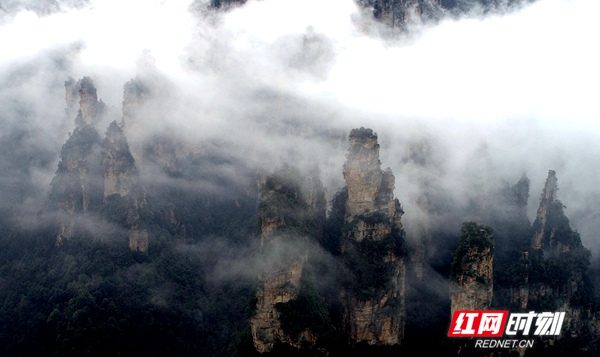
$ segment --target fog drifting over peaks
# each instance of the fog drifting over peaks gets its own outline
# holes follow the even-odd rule
[[[579,229],[586,247],[595,250],[600,189],[595,181],[600,174],[598,84],[600,80],[600,56],[596,45],[600,24],[594,18],[600,11],[600,3],[594,0],[542,0],[510,12],[445,20],[438,24],[411,24],[408,32],[382,37],[376,34],[381,27],[352,1],[280,0],[249,1],[226,12],[208,11],[208,5],[193,5],[191,0],[157,1],[115,1],[59,2],[52,10],[38,11],[26,3],[11,2],[0,19],[0,69],[2,124],[8,128],[22,122],[17,106],[27,105],[31,112],[26,121],[32,128],[29,140],[57,153],[74,122],[64,118],[64,79],[92,76],[102,100],[112,109],[110,120],[119,120],[124,83],[147,70],[138,63],[145,49],[152,54],[152,70],[160,80],[154,89],[159,95],[130,142],[168,129],[195,145],[207,140],[223,141],[224,150],[262,168],[285,160],[309,167],[317,160],[330,197],[343,183],[341,172],[346,148],[343,141],[332,142],[324,133],[348,133],[353,127],[368,126],[380,135],[382,167],[390,166],[396,177],[396,195],[405,206],[405,221],[418,218],[415,202],[427,180],[452,197],[458,206],[466,205],[474,185],[486,179],[515,183],[525,172],[531,180],[529,216],[533,220],[548,169],[557,170],[560,197],[575,229]],[[430,142],[430,159],[425,167],[404,162],[408,143]],[[33,167],[36,185],[47,186],[56,165]],[[106,127],[97,127],[102,135]]]
[[[600,56],[591,44],[598,26],[591,14],[599,7],[591,1],[539,1],[515,13],[504,15],[492,15],[487,18],[469,18],[458,21],[448,20],[428,29],[422,29],[421,35],[410,44],[391,46],[375,39],[358,38],[347,45],[340,55],[325,88],[335,93],[344,103],[367,109],[378,108],[383,113],[433,119],[464,119],[487,122],[495,119],[539,117],[561,123],[567,116],[587,125],[598,117],[598,108],[593,105],[594,89],[600,74],[595,65]],[[370,68],[350,76],[357,67]]]

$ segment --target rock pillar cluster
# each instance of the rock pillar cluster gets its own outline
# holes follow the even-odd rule
[[[56,239],[56,245],[61,245],[74,236],[77,228],[76,221],[80,216],[93,212],[97,213],[101,211],[103,206],[110,206],[103,211],[110,211],[112,216],[122,215],[130,229],[129,244],[131,250],[145,252],[148,247],[148,233],[142,226],[138,209],[145,204],[145,193],[138,181],[138,173],[125,136],[121,127],[114,120],[108,127],[105,139],[101,140],[95,126],[106,112],[105,105],[98,100],[96,87],[88,76],[78,81],[71,79],[65,82],[67,109],[67,115],[75,114],[75,128],[62,148],[60,161],[52,185],[50,197],[51,204],[59,208],[60,218],[60,227]]]

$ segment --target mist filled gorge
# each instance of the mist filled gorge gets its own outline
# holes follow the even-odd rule
[[[600,243],[600,185],[599,106],[600,56],[596,48],[600,3],[592,0],[417,0],[395,1],[239,0],[95,1],[10,1],[0,4],[0,217],[0,356],[55,355],[348,356],[409,354],[416,349],[433,355],[589,356],[598,354]],[[460,329],[468,311],[507,311],[506,332],[492,348]],[[536,315],[529,334],[513,319],[529,313],[556,313],[553,328],[538,336],[545,315]]]

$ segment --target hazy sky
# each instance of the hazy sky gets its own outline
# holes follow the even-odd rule
[[[412,203],[424,179],[432,179],[462,203],[476,181],[485,176],[515,183],[524,172],[532,181],[529,215],[533,219],[548,169],[557,170],[559,196],[574,227],[579,229],[588,248],[596,250],[600,228],[600,189],[596,179],[600,176],[600,106],[600,76],[598,43],[600,3],[596,0],[540,0],[521,9],[486,17],[466,16],[435,25],[411,24],[407,33],[387,34],[350,0],[252,0],[225,13],[210,12],[197,2],[195,15],[189,11],[191,0],[57,1],[45,7],[31,2],[10,1],[0,9],[0,103],[4,130],[19,123],[18,105],[25,105],[31,113],[31,123],[40,129],[30,140],[48,148],[61,148],[73,119],[64,120],[64,79],[92,76],[103,101],[112,109],[110,120],[119,119],[124,82],[148,70],[140,59],[146,49],[151,53],[164,98],[144,119],[143,127],[148,134],[170,128],[192,143],[215,137],[236,145],[235,151],[247,155],[250,147],[258,166],[286,160],[318,161],[330,195],[343,184],[341,174],[345,148],[319,138],[318,130],[348,132],[356,126],[372,127],[379,134],[383,167],[391,166],[396,176],[396,195],[405,206],[406,220],[410,220]],[[432,146],[432,165],[423,169],[401,163],[408,143],[427,140]],[[38,185],[48,185],[56,165],[49,170],[31,169]],[[299,134],[281,123],[303,123],[308,129]]]

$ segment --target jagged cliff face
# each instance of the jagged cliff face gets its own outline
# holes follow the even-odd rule
[[[276,343],[288,344],[295,347],[300,348],[302,344],[308,342],[313,345],[316,341],[316,337],[310,331],[306,331],[298,338],[293,337],[283,331],[280,319],[280,312],[275,306],[280,303],[287,303],[294,299],[296,299],[301,287],[300,280],[302,276],[303,268],[307,258],[307,252],[305,251],[291,258],[286,262],[278,266],[272,266],[261,274],[260,281],[260,287],[257,292],[256,296],[257,302],[256,309],[256,313],[250,321],[253,340],[256,350],[261,353],[271,351]]]
[[[98,118],[101,111],[104,110],[104,105],[98,101],[97,92],[92,82],[88,77],[84,77],[79,83],[79,95],[80,99],[79,104],[80,104],[81,122],[85,124],[94,124],[94,121]]]
[[[65,240],[72,238],[75,229],[72,217],[78,213],[86,213],[92,203],[97,202],[102,190],[100,185],[101,169],[99,156],[100,152],[100,138],[93,124],[102,114],[104,110],[103,104],[97,100],[96,91],[91,80],[86,77],[76,83],[72,80],[65,82],[67,106],[67,113],[73,113],[76,92],[79,96],[79,110],[75,121],[76,127],[61,150],[61,157],[55,177],[52,182],[51,199],[68,217],[62,222],[55,244],[60,245]]]
[[[533,233],[531,245],[534,250],[544,249],[545,250],[550,250],[554,253],[566,253],[570,248],[570,243],[563,240],[557,237],[558,230],[566,228],[561,226],[564,215],[562,212],[563,206],[557,199],[557,193],[558,185],[555,171],[550,170],[543,191],[539,207],[537,211],[536,219],[533,225],[535,232]],[[548,222],[550,217],[551,222]]]
[[[308,328],[294,334],[285,330],[282,324],[280,307],[297,299],[302,287],[303,270],[310,255],[306,243],[314,238],[322,228],[325,216],[325,202],[323,188],[319,178],[313,175],[303,178],[293,169],[285,167],[272,175],[268,176],[264,184],[261,201],[261,250],[265,264],[259,278],[259,286],[256,296],[257,301],[255,314],[250,320],[253,342],[256,350],[262,353],[271,351],[276,343],[287,344],[297,348],[314,345],[319,337]],[[311,228],[315,224],[322,227],[317,229]]]
[[[509,308],[513,311],[566,311],[565,320],[559,340],[572,341],[571,338],[577,338],[579,346],[592,345],[599,321],[594,310],[594,289],[589,277],[590,252],[582,246],[579,234],[571,229],[568,219],[564,213],[564,207],[557,197],[558,181],[555,171],[550,170],[542,193],[535,221],[526,234],[521,235],[525,241],[523,245],[513,241],[514,246],[519,246],[523,251],[510,253],[510,269],[503,268],[505,276],[499,284],[498,294],[495,301],[500,302],[500,308]],[[517,214],[525,206],[528,195],[528,179],[522,178],[517,185],[511,187]],[[509,256],[504,256],[505,263]]]
[[[138,181],[138,173],[136,168],[134,159],[129,149],[128,143],[123,131],[116,121],[113,121],[107,130],[106,137],[103,142],[102,159],[103,166],[104,192],[103,190],[104,204],[109,203],[110,199],[116,196],[124,201],[128,207],[127,219],[126,221],[130,228],[129,241],[129,247],[131,251],[146,252],[149,244],[148,239],[148,231],[142,227],[138,209],[146,204],[145,196],[145,192]]]
[[[344,175],[348,192],[345,221],[350,228],[345,231],[342,242],[342,252],[351,270],[356,275],[351,278],[359,281],[357,286],[350,285],[342,293],[342,301],[344,305],[344,319],[348,336],[351,343],[365,342],[371,345],[399,345],[404,333],[405,315],[405,264],[400,247],[402,239],[402,224],[400,218],[403,213],[399,201],[393,198],[394,178],[391,170],[382,171],[379,159],[379,146],[376,135],[369,129],[353,129],[350,135],[350,147],[347,160],[344,166]],[[357,265],[366,265],[364,272]]]
[[[90,78],[86,77],[76,82],[71,79],[65,82],[67,109],[67,114],[74,114],[77,101],[79,106],[75,120],[75,129],[63,146],[57,171],[52,183],[50,202],[64,214],[55,243],[60,245],[74,236],[76,232],[75,215],[91,212],[113,211],[126,216],[124,220],[130,229],[129,244],[131,250],[145,252],[148,248],[148,232],[142,226],[138,209],[145,204],[145,192],[139,183],[135,162],[129,150],[127,140],[120,126],[114,120],[108,127],[105,138],[102,142],[94,125],[104,113],[104,105],[97,99],[97,92]]]
[[[66,93],[65,97],[67,104],[66,112],[69,117],[72,117],[76,113],[75,123],[77,127],[88,125],[93,125],[99,120],[106,110],[106,106],[103,102],[98,100],[97,91],[92,80],[88,77],[85,77],[75,82],[71,77],[65,83],[65,87]]]
[[[397,199],[394,199],[393,194],[395,183],[395,179],[391,169],[382,170],[379,158],[379,146],[377,136],[371,129],[352,129],[349,140],[350,146],[343,172],[348,192],[348,198],[346,204],[346,221],[349,222],[362,216],[375,214],[385,216],[390,228],[394,224],[400,229],[402,228],[400,218],[403,212]]]
[[[390,169],[381,170],[377,137],[370,129],[361,128],[351,131],[348,159],[344,166],[344,175],[347,185],[336,198],[334,217],[338,237],[327,236],[326,244],[333,254],[339,254],[347,269],[343,278],[345,282],[335,299],[335,304],[341,302],[343,313],[340,330],[350,344],[363,343],[370,345],[399,345],[404,334],[406,289],[405,285],[406,277],[404,241],[401,218],[403,210],[393,195],[395,179]],[[255,315],[250,320],[254,346],[258,352],[269,352],[278,344],[285,344],[299,348],[317,344],[322,335],[315,328],[329,324],[326,312],[314,313],[320,300],[305,275],[311,256],[310,250],[300,242],[318,238],[325,220],[325,202],[322,185],[315,172],[304,178],[292,169],[285,168],[264,179],[260,209],[262,259],[268,263],[260,276]],[[300,326],[286,326],[290,314],[301,321]],[[301,323],[316,318],[320,323],[310,326]],[[302,305],[307,303],[310,308],[303,310]]]
[[[569,222],[563,211],[564,207],[557,197],[558,183],[555,171],[550,169],[542,194],[535,222],[532,227],[531,249],[526,262],[531,268],[525,271],[524,275],[527,282],[526,293],[522,293],[521,304],[530,309],[541,304],[551,304],[553,308],[558,308],[562,311],[569,311],[567,322],[569,327],[574,330],[580,330],[585,324],[583,319],[589,319],[589,298],[580,292],[591,290],[591,284],[588,279],[588,270],[590,255],[589,251],[582,246],[579,234],[571,229]]]
[[[66,212],[71,215],[77,212],[87,212],[90,204],[97,194],[99,163],[98,156],[100,148],[100,137],[94,127],[90,126],[83,126],[75,129],[73,133],[62,148],[61,159],[57,173],[58,179],[63,185],[67,185],[61,193],[64,199],[62,204]]]
[[[343,293],[342,301],[345,305],[345,319],[348,337],[351,343],[366,343],[370,345],[396,345],[400,344],[404,334],[404,327],[406,319],[405,304],[405,281],[406,277],[404,261],[392,255],[385,261],[392,266],[391,279],[384,293],[377,297],[364,298],[347,292]]]
[[[452,268],[452,279],[456,284],[456,290],[451,296],[451,313],[457,310],[485,310],[491,307],[493,296],[493,273],[494,245],[492,233],[490,228],[483,226],[478,226],[474,223],[470,222],[464,224],[462,230],[463,234],[459,242],[459,246],[456,251]]]
[[[533,235],[532,240],[532,249],[540,249],[545,246],[548,246],[551,237],[545,237],[544,232],[548,214],[548,209],[557,204],[557,180],[555,171],[551,170],[550,169],[542,195],[542,198],[537,213],[536,220],[534,225],[539,227],[538,228]]]
[[[354,216],[368,212],[375,212],[375,199],[379,191],[382,181],[383,173],[379,159],[379,145],[376,136],[370,131],[356,131],[355,134],[350,136],[350,143],[349,156],[344,166],[344,178],[348,187],[348,199],[346,205],[346,221],[350,220]]]
[[[103,145],[104,188],[103,196],[105,200],[109,195],[117,194],[123,197],[130,195],[137,182],[137,173],[134,162],[133,156],[131,155],[127,141],[123,132],[116,122],[113,121],[109,126]]]

